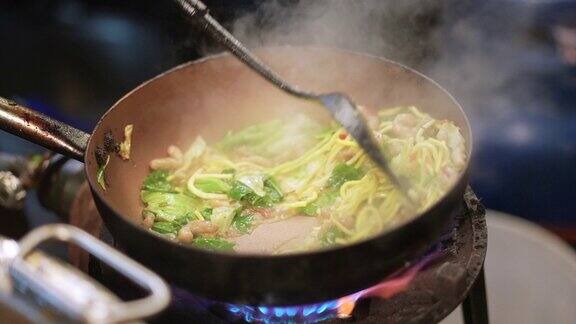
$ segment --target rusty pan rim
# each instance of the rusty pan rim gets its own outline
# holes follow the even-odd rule
[[[253,52],[279,51],[283,49],[299,49],[308,50],[331,51],[380,61],[386,64],[398,67],[408,72],[416,75],[437,88],[457,107],[463,119],[466,130],[466,134],[469,140],[466,144],[468,157],[465,166],[460,173],[458,178],[439,200],[417,215],[381,232],[377,235],[366,238],[350,244],[312,250],[312,251],[273,255],[250,253],[239,253],[219,251],[210,251],[181,244],[155,234],[128,219],[112,205],[108,204],[107,200],[101,193],[95,180],[95,176],[90,174],[86,162],[84,167],[87,179],[93,194],[118,216],[124,222],[136,230],[147,235],[160,239],[171,246],[206,255],[216,255],[232,259],[254,260],[271,259],[284,260],[292,258],[298,258],[304,256],[319,256],[356,247],[365,243],[385,236],[394,232],[398,232],[423,218],[432,210],[436,208],[459,187],[469,171],[473,148],[473,139],[469,120],[462,107],[455,97],[437,82],[419,71],[387,58],[366,53],[362,53],[340,48],[325,46],[308,46],[278,45],[253,48]],[[95,127],[93,132],[101,126],[107,115],[126,99],[149,84],[167,75],[207,61],[230,58],[234,56],[226,52],[222,52],[203,57],[195,60],[182,63],[142,83],[115,102],[101,117]],[[85,162],[88,161],[88,155],[96,140],[90,135],[85,154]]]

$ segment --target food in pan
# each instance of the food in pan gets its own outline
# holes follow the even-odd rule
[[[258,230],[276,223],[277,236],[283,236],[289,227],[310,227],[309,231],[272,243],[273,247],[268,253],[288,253],[351,243],[371,237],[402,222],[412,215],[406,207],[401,195],[372,163],[349,135],[337,125],[325,125],[304,115],[298,115],[286,120],[273,120],[230,132],[216,143],[209,144],[199,135],[186,151],[172,145],[168,149],[168,156],[150,161],[151,171],[142,185],[141,198],[144,207],[142,224],[152,231],[185,244],[213,250],[251,251],[250,237],[262,235]],[[418,203],[417,210],[422,211],[438,200],[457,179],[467,159],[464,139],[456,125],[448,120],[437,120],[413,107],[399,107],[380,111],[370,119],[376,138],[389,158],[393,171],[412,185],[410,194]]]

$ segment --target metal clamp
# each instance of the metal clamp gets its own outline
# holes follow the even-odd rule
[[[47,263],[43,260],[49,271],[40,267],[30,270],[30,258],[36,256],[34,252],[40,243],[54,239],[76,244],[96,257],[149,292],[149,295],[141,299],[124,302],[117,298],[103,298],[104,302],[96,303],[89,301],[81,312],[82,320],[91,323],[108,323],[129,321],[147,317],[158,313],[168,305],[170,298],[169,289],[163,280],[155,274],[138,263],[83,231],[73,226],[62,224],[54,224],[38,228],[28,234],[19,242],[20,248],[18,253],[10,264],[11,276],[17,273],[21,276],[25,276],[27,280],[25,286],[42,285],[42,282],[34,282],[39,275],[43,275],[47,278],[57,282],[57,286],[66,282],[68,286],[75,285],[73,290],[80,290],[87,286],[82,286],[82,280],[79,285],[69,283],[70,279],[62,281],[62,274],[59,278],[53,271],[54,265],[53,261]],[[95,298],[91,290],[89,297]]]

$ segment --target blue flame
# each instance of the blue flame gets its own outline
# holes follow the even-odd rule
[[[270,323],[302,322],[309,323],[314,323],[336,317],[339,304],[338,300],[334,300],[326,302],[300,306],[288,306],[284,307],[274,306],[260,306],[256,307],[245,305],[238,305],[228,304],[227,309],[233,314],[241,318],[247,322]]]

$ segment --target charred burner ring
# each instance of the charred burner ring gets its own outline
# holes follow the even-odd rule
[[[484,207],[469,187],[464,195],[461,212],[457,214],[452,227],[438,243],[441,248],[441,255],[423,270],[419,272],[406,290],[386,300],[371,298],[360,301],[348,322],[369,323],[434,323],[443,319],[462,303],[464,307],[464,314],[467,324],[487,323],[487,311],[485,294],[483,266],[487,247],[487,232]],[[69,211],[70,223],[83,229],[109,243],[114,244],[105,228],[95,207],[88,186],[84,184],[75,198]],[[188,310],[190,306],[184,301],[191,297],[189,293],[176,289],[172,306],[160,316],[160,321],[193,320],[209,320],[216,323],[224,321],[217,315],[206,313],[212,310],[204,309],[202,314]],[[108,272],[86,253],[80,250],[71,249],[70,253],[73,264],[103,281],[118,281]],[[344,321],[339,319],[327,320],[327,323],[339,323]]]

